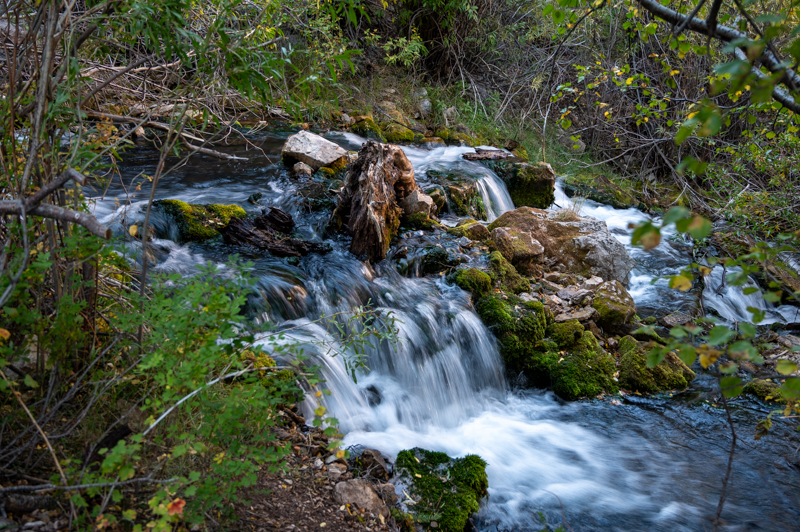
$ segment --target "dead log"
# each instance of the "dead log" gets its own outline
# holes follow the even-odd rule
[[[271,228],[263,215],[254,220],[248,219],[232,219],[228,226],[220,230],[226,243],[255,248],[261,250],[265,250],[278,257],[300,257],[312,253],[326,253],[331,250],[328,245],[301,240],[288,237]]]
[[[270,207],[269,211],[257,217],[254,221],[254,223],[257,228],[267,230],[272,229],[286,234],[290,234],[294,228],[295,223],[291,215],[278,208]]]

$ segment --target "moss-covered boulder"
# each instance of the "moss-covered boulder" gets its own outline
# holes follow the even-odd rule
[[[614,393],[619,389],[614,377],[616,369],[615,359],[601,348],[595,336],[584,328],[576,319],[561,323],[552,323],[547,330],[547,336],[558,348],[558,353],[551,351],[544,358],[549,363],[551,386],[554,392],[563,399],[572,400],[582,397],[592,397],[605,392]]]
[[[601,174],[591,175],[567,176],[564,180],[564,191],[569,197],[580,196],[605,204],[622,209],[637,205],[636,194],[631,188],[626,189],[614,183],[605,176]]]
[[[611,332],[624,331],[636,314],[636,309],[634,301],[622,284],[618,280],[604,282],[598,289],[594,296],[593,304],[592,305],[598,313],[597,323],[607,331]]]
[[[494,251],[489,256],[489,274],[496,286],[505,292],[516,294],[530,291],[530,281],[519,274],[514,266],[509,262],[503,256],[499,251]]]
[[[454,215],[470,217],[479,220],[487,220],[485,205],[475,182],[477,178],[456,172],[449,172],[429,169],[426,173],[428,178],[443,188],[447,197],[448,208]]]
[[[391,123],[384,127],[382,132],[387,142],[394,143],[400,143],[409,144],[415,141],[418,138],[412,130],[402,125],[394,123]],[[420,136],[419,138],[424,138]]]
[[[402,220],[401,227],[405,227],[418,230],[431,230],[441,225],[424,213],[420,212],[406,217]]]
[[[630,336],[626,336],[619,340],[619,385],[628,390],[646,393],[653,393],[666,390],[685,389],[694,378],[696,374],[673,352],[668,353],[663,361],[654,367],[647,367],[647,356],[637,340]]]
[[[777,383],[760,379],[753,379],[746,383],[743,389],[743,393],[753,396],[763,401],[785,402],[780,391],[781,386]]]
[[[409,494],[417,500],[416,504],[410,506],[409,511],[424,530],[434,530],[438,532],[463,532],[470,516],[479,511],[479,501],[487,495],[488,481],[486,470],[486,462],[477,455],[468,455],[462,458],[453,459],[443,453],[414,448],[400,452],[397,457],[395,468],[400,477],[409,484]]]
[[[353,132],[378,142],[386,142],[386,139],[380,127],[376,123],[371,115],[363,115],[355,118],[356,122],[351,128]]]
[[[180,200],[168,199],[155,201],[152,205],[157,209],[171,216],[176,222],[178,227],[180,240],[186,242],[194,242],[207,240],[219,236],[219,230],[227,226],[233,218],[242,218],[246,216],[245,210],[236,205],[227,205],[213,204],[207,205],[189,204]]]
[[[435,274],[453,268],[458,264],[458,260],[451,257],[447,250],[438,246],[427,246],[424,250],[424,254],[421,263],[422,273],[426,275]]]
[[[525,206],[542,209],[548,208],[555,200],[555,172],[548,163],[542,162],[530,164],[517,161],[500,161],[481,161],[487,166],[493,169],[505,182],[513,203],[517,207]]]
[[[446,128],[441,128],[435,132],[435,137],[441,138],[443,140],[448,144],[458,145],[475,146],[481,144],[480,140],[466,132],[462,132],[454,129]]]
[[[492,282],[490,276],[484,272],[475,268],[469,268],[456,271],[453,277],[453,282],[462,289],[471,293],[476,300],[482,297],[490,292],[492,287]]]
[[[549,386],[549,363],[542,360],[542,355],[548,351],[548,347],[540,343],[545,337],[549,319],[547,310],[540,301],[525,301],[515,295],[501,294],[487,294],[477,302],[476,309],[479,316],[500,342],[500,350],[507,367],[511,372],[522,372],[534,381],[535,385]]]
[[[462,223],[453,228],[449,228],[448,232],[459,237],[466,237],[474,241],[483,241],[490,238],[490,233],[486,226],[474,220],[467,220],[467,223]]]

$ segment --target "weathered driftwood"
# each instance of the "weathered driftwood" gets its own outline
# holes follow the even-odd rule
[[[500,160],[516,157],[512,154],[501,150],[489,150],[477,148],[475,153],[465,153],[461,156],[465,159],[473,161],[484,160]]]
[[[397,146],[369,141],[360,151],[357,160],[348,167],[344,187],[339,194],[338,205],[333,215],[332,226],[345,229],[353,237],[350,250],[354,255],[372,260],[382,260],[386,255],[392,238],[397,233],[403,211],[399,203],[417,189],[412,165],[402,150]]]
[[[253,247],[259,249],[268,251],[273,255],[280,257],[297,257],[304,256],[310,253],[325,253],[330,251],[330,247],[326,245],[292,238],[274,229],[264,214],[254,219],[232,219],[228,226],[221,230],[224,240],[229,244]]]
[[[254,220],[255,225],[260,229],[273,229],[283,233],[290,234],[294,228],[295,223],[291,215],[278,208],[270,207],[269,210]]]

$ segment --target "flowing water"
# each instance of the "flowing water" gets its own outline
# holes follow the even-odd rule
[[[288,330],[286,341],[297,343],[321,366],[332,394],[326,403],[346,434],[346,443],[373,447],[391,455],[415,445],[453,455],[478,454],[488,462],[489,498],[474,522],[480,530],[541,530],[540,514],[552,528],[565,520],[574,531],[710,531],[731,438],[723,411],[710,400],[713,383],[701,374],[690,390],[672,397],[644,398],[633,396],[564,403],[548,392],[521,389],[507,382],[495,340],[471,308],[467,294],[438,277],[401,276],[390,260],[371,267],[358,261],[346,251],[347,238],[329,239],[333,253],[307,256],[295,267],[280,259],[252,254],[217,243],[184,245],[175,243],[175,226],[170,220],[154,213],[156,270],[191,274],[198,265],[211,260],[221,268],[234,251],[253,263],[252,273],[259,281],[248,303],[257,320],[268,320]],[[726,530],[800,530],[800,458],[797,453],[798,440],[788,424],[778,423],[774,434],[755,442],[750,434],[767,408],[745,398],[735,401],[733,416],[740,437],[730,491],[723,515]],[[271,135],[256,140],[263,152],[236,145],[228,150],[249,160],[232,162],[196,157],[161,179],[156,198],[175,198],[198,203],[236,203],[251,211],[271,204],[292,213],[304,238],[321,239],[328,213],[308,212],[298,198],[297,187],[278,160],[285,135]],[[669,290],[665,282],[652,279],[674,273],[691,260],[690,244],[672,234],[650,253],[630,247],[630,225],[648,217],[636,209],[619,210],[586,201],[582,213],[605,221],[636,261],[629,288],[642,315],[664,315],[675,310],[689,310],[698,304],[697,296]],[[367,304],[398,319],[399,339],[369,349],[369,374],[360,374],[356,385],[350,377],[341,356],[330,355],[330,346],[344,350],[316,320],[319,316],[350,311]],[[141,221],[146,184],[131,203],[120,204],[144,173],[153,172],[158,156],[148,148],[135,148],[126,155],[122,172],[96,202],[97,214],[123,236],[128,225]],[[475,177],[491,218],[513,207],[501,179],[483,166],[460,157],[471,148],[446,147],[429,150],[406,148],[419,180],[424,181],[427,168],[457,171]],[[727,321],[746,319],[745,307],[758,302],[727,286],[723,290],[705,289],[703,301]],[[348,133],[328,136],[348,149],[357,149],[364,140]],[[772,320],[783,321],[792,309],[768,309]],[[132,260],[141,260],[135,241],[124,245]],[[263,194],[259,207],[247,204],[246,198],[257,191]],[[557,202],[562,208],[570,201],[558,187]]]

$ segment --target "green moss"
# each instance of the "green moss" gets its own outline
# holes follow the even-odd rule
[[[479,510],[479,501],[486,495],[488,487],[488,478],[486,474],[486,462],[476,455],[468,455],[462,458],[453,459],[442,453],[417,448],[402,451],[398,454],[395,466],[400,477],[410,483],[410,494],[420,499],[411,508],[415,521],[422,525],[423,529],[441,532],[462,532],[470,516]]]
[[[601,349],[597,340],[591,332],[585,331],[580,338],[564,351],[559,353],[559,357],[551,367],[552,390],[563,399],[572,400],[582,397],[592,397],[604,392],[613,393],[618,392],[618,387],[613,378],[616,370],[615,359]]]
[[[685,389],[694,377],[694,372],[685,365],[675,353],[669,353],[661,363],[654,367],[647,367],[647,357],[637,341],[632,336],[624,336],[619,342],[618,350],[620,355],[619,370],[619,383],[623,388],[644,393],[653,393],[661,391],[676,389]]]
[[[780,391],[781,386],[777,383],[759,379],[754,379],[745,384],[743,389],[743,393],[754,396],[763,401],[785,402]]]
[[[572,347],[582,340],[585,330],[582,324],[576,320],[570,320],[562,323],[554,323],[549,327],[547,332],[549,337],[559,346],[563,348],[567,348]]]
[[[458,237],[466,237],[474,241],[484,241],[490,238],[489,230],[481,223],[472,221],[472,223],[462,225],[452,228],[448,228],[447,232]]]
[[[565,193],[571,196],[580,196],[618,208],[628,208],[637,204],[636,193],[630,186],[628,181],[619,180],[619,184],[613,182],[605,176],[600,174],[594,175],[581,174],[579,175],[567,176],[564,180],[564,187]]]
[[[384,136],[388,142],[395,143],[411,143],[415,141],[415,133],[410,129],[401,125],[392,123],[386,127],[383,131]]]
[[[488,274],[475,268],[463,269],[457,271],[453,279],[456,285],[466,291],[471,292],[476,300],[487,294],[491,291],[491,279]]]
[[[550,168],[543,163],[532,164],[499,160],[497,161],[480,161],[485,165],[493,169],[505,182],[511,198],[516,207],[526,206],[543,209],[547,208],[555,201],[554,184]]]
[[[409,513],[403,512],[395,507],[390,508],[390,512],[396,523],[402,532],[414,532],[414,516]]]
[[[174,218],[178,226],[180,239],[184,241],[201,241],[210,239],[220,235],[218,230],[227,226],[232,218],[243,218],[247,214],[242,208],[236,205],[222,205],[218,204],[204,205],[189,204],[179,200],[160,200],[153,203],[154,206]]]
[[[517,294],[530,291],[530,281],[520,275],[511,263],[507,261],[499,251],[494,251],[489,256],[489,260],[490,276],[493,282],[498,283],[500,289],[507,292]]]
[[[320,171],[326,171],[326,173],[332,176],[342,173],[345,171],[349,163],[349,159],[345,156],[346,157],[341,157],[328,165],[320,169]]]
[[[409,216],[404,220],[403,225],[413,229],[422,230],[431,230],[440,225],[428,216],[423,213],[416,213]]]
[[[635,314],[636,310],[633,300],[627,292],[622,284],[617,281],[604,283],[595,294],[592,306],[598,313],[597,323],[606,330],[614,331],[629,323]]]
[[[371,116],[365,116],[354,125],[351,128],[353,132],[374,140],[385,143],[386,139],[380,129]]]

